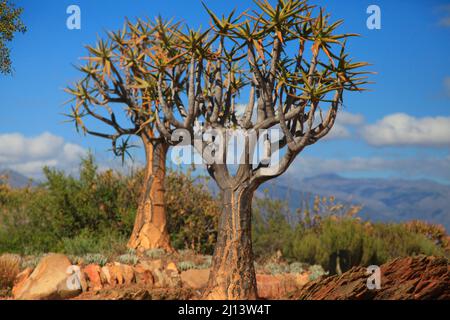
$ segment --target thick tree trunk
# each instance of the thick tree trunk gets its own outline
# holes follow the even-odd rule
[[[133,231],[127,246],[140,252],[151,249],[163,249],[169,252],[175,251],[170,244],[170,238],[167,228],[164,195],[165,197],[165,185],[164,187],[166,158],[168,147],[166,143],[155,143],[155,145],[149,142],[144,141],[146,156],[146,165],[142,190]]]
[[[220,218],[218,238],[214,253],[212,267],[207,288],[204,294],[204,299],[221,300],[245,300],[257,298],[256,276],[255,274],[251,235],[251,220],[252,212],[251,207],[254,190],[240,187],[238,190],[227,190],[223,191],[223,211]]]

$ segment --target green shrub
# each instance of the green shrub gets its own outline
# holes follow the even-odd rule
[[[153,259],[158,259],[162,257],[166,254],[166,251],[163,249],[153,249],[145,251],[145,254],[148,258]]]
[[[45,182],[37,187],[29,187],[22,189],[13,189],[5,185],[0,185],[0,252],[13,252],[28,255],[39,254],[45,252],[60,252],[73,255],[83,255],[89,253],[102,253],[109,256],[119,255],[127,252],[126,244],[132,230],[144,172],[140,170],[124,175],[111,170],[99,172],[93,157],[89,154],[81,163],[79,177],[70,176],[61,171],[44,168]],[[179,249],[187,247],[201,253],[212,253],[215,242],[218,207],[215,199],[201,183],[201,178],[185,174],[180,171],[169,171],[166,181],[168,225],[174,247]]]
[[[193,177],[190,172],[184,173],[180,171],[171,171],[167,174],[166,181],[167,189],[166,198],[168,229],[170,233],[172,246],[177,249],[190,249],[196,252],[204,254],[212,254],[216,243],[218,219],[220,212],[220,205],[216,198],[207,190],[206,186],[207,180],[203,177]]]
[[[254,203],[252,231],[253,237],[253,249],[256,256],[263,260],[269,258],[279,251],[283,253],[283,256],[288,256],[291,250],[293,234],[292,225],[286,220],[290,213],[286,202],[278,200],[271,200],[266,195],[263,199],[255,199]]]
[[[89,253],[82,256],[82,261],[83,261],[85,265],[94,264],[101,266],[103,266],[107,264],[108,260],[108,258],[101,254],[93,254]]]
[[[211,267],[212,263],[212,256],[208,255],[204,256],[203,257],[203,261],[202,263],[198,265],[198,269],[207,269]]]
[[[312,213],[307,207],[297,213],[298,224],[289,223],[288,218],[293,216],[285,204],[265,198],[256,201],[253,230],[254,244],[254,252],[261,258],[271,257],[278,251],[283,252],[283,258],[289,261],[299,261],[312,265],[319,265],[333,274],[346,271],[354,266],[361,265],[365,266],[374,264],[380,265],[394,258],[421,254],[441,256],[448,256],[448,252],[440,243],[447,245],[444,240],[436,241],[436,231],[430,234],[430,230],[437,230],[429,226],[418,228],[416,223],[412,229],[411,224],[373,223],[364,222],[355,216],[359,208],[335,204],[333,199],[315,198]],[[438,229],[438,239],[444,239],[441,229]],[[272,272],[279,272],[279,266],[273,266]],[[427,232],[417,232],[423,229]]]
[[[321,277],[321,276],[328,275],[328,272],[325,272],[325,271],[321,265],[313,265],[309,267],[308,271],[310,272],[309,279],[311,281],[313,281]]]
[[[33,269],[37,266],[44,255],[40,254],[42,255],[32,256],[27,256],[22,259],[21,268],[22,269],[30,268]],[[72,260],[71,261],[72,263]]]
[[[25,254],[32,254],[46,252],[61,252],[79,255],[92,252],[102,252],[116,250],[117,244],[126,240],[130,234],[136,208],[136,201],[133,183],[133,176],[127,177],[108,171],[99,173],[91,155],[82,160],[79,179],[67,175],[61,171],[44,168],[45,183],[37,187],[18,190],[11,189],[5,186],[0,186],[0,252],[15,252]]]
[[[194,262],[190,261],[182,261],[177,264],[177,266],[178,270],[182,271],[186,271],[192,269],[197,269],[197,265]]]
[[[42,253],[59,252],[76,257],[90,257],[88,263],[106,263],[106,259],[123,255],[123,259],[133,262],[136,253],[125,248],[132,230],[143,177],[141,169],[126,175],[111,171],[99,171],[91,154],[81,161],[79,177],[70,176],[61,171],[44,168],[46,181],[41,186],[13,189],[0,183],[0,254],[7,252],[37,257],[23,261],[22,265],[36,266]],[[355,265],[381,264],[393,258],[420,254],[442,256],[449,256],[449,239],[443,228],[415,221],[407,224],[366,223],[355,217],[360,207],[350,207],[335,203],[334,199],[317,197],[311,201],[306,201],[296,213],[291,212],[286,202],[270,199],[267,194],[253,203],[253,222],[252,229],[254,254],[262,264],[279,252],[293,273],[301,271],[301,265],[292,265],[297,261],[313,265],[320,265],[332,274],[344,271]],[[220,201],[205,188],[206,181],[202,178],[192,176],[190,172],[169,171],[166,180],[166,200],[169,230],[173,246],[179,250],[180,260],[193,263],[195,268],[208,268],[212,262],[196,257],[196,253],[212,254],[217,235],[217,225],[220,212]],[[151,259],[158,259],[167,254],[162,250],[150,250],[144,254]],[[269,272],[274,273],[287,271],[278,266],[271,266]],[[192,267],[187,263],[185,268]]]
[[[298,262],[294,262],[289,265],[289,272],[292,273],[297,274],[301,274],[305,272],[304,265],[304,263]]]
[[[289,266],[287,265],[277,263],[273,263],[271,262],[264,265],[264,270],[269,273],[273,275],[281,274],[290,272],[289,271]]]

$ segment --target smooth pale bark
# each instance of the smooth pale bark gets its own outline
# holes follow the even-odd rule
[[[144,181],[138,207],[133,232],[127,246],[140,252],[151,249],[163,249],[169,252],[175,251],[170,244],[170,238],[168,233],[165,206],[165,188],[164,184],[165,180],[166,160],[168,145],[160,142],[152,143],[144,140],[144,144],[146,155],[146,165],[144,177]]]
[[[218,239],[215,249],[210,276],[207,288],[204,293],[204,298],[214,300],[228,300],[257,299],[256,276],[254,266],[254,261],[252,248],[251,231],[252,201],[254,190],[250,188],[240,187],[236,190],[223,190],[223,209],[219,223]]]

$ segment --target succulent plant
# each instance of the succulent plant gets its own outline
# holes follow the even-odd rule
[[[136,255],[136,250],[131,248],[127,248],[126,253],[128,254],[132,254]]]
[[[34,269],[39,263],[43,256],[44,255],[38,255],[36,256],[28,256],[23,258],[21,264],[21,269],[24,269],[29,268]]]
[[[285,273],[288,273],[289,271],[289,267],[288,265],[272,263],[267,263],[264,267],[264,269],[268,272],[273,275]]]
[[[108,261],[108,259],[104,256],[101,254],[87,254],[82,257],[82,258],[85,264],[96,264],[102,266],[104,266]]]
[[[207,269],[211,267],[212,263],[212,256],[211,256],[208,255],[203,257],[203,263],[197,265],[196,268],[197,269]]]
[[[325,271],[322,266],[318,265],[313,265],[309,267],[310,276],[309,277],[310,280],[313,281],[319,278],[324,275],[328,275],[328,272],[325,272]]]
[[[182,261],[178,263],[177,266],[180,271],[186,271],[192,269],[197,269],[197,265],[194,262],[190,261]]]
[[[289,265],[289,267],[290,273],[301,274],[305,272],[304,265],[303,263],[299,262],[294,262]]]
[[[145,254],[148,258],[153,259],[158,259],[165,255],[166,253],[167,252],[163,249],[152,249],[145,251]]]
[[[124,254],[118,257],[117,256],[117,261],[123,264],[131,265],[135,265],[137,264],[139,259],[138,258],[134,253],[126,253],[128,254]]]

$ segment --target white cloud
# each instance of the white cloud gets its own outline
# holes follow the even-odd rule
[[[363,124],[365,120],[364,121],[364,116],[360,114],[355,114],[348,112],[342,112],[338,114],[337,121],[344,125],[358,126]]]
[[[329,133],[325,138],[327,140],[346,139],[351,137],[353,128],[356,128],[360,126],[364,123],[364,117],[361,115],[343,111],[338,114],[335,123],[333,127]]]
[[[350,137],[351,136],[351,132],[350,131],[347,127],[343,125],[338,122],[336,122],[333,127],[328,134],[324,139],[325,140],[330,140],[345,139]]]
[[[362,135],[369,144],[375,146],[402,146],[406,145],[427,146],[450,146],[450,117],[442,117],[444,116],[418,118],[402,113],[398,113],[387,116],[381,120],[374,124],[365,126],[362,130]]]
[[[71,171],[78,165],[80,158],[87,153],[81,146],[74,144],[65,142],[63,138],[46,132],[38,136],[32,137],[26,137],[19,133],[0,134],[0,168],[8,168],[19,172],[29,177],[38,178],[41,176],[42,168],[45,166],[55,167]]]

